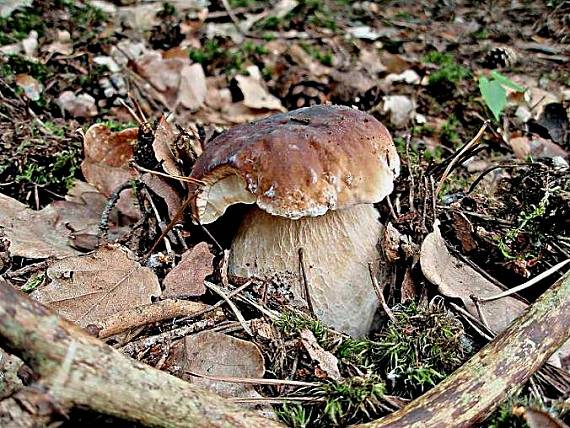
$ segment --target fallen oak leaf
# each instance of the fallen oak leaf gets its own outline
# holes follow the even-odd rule
[[[56,311],[63,317],[84,327],[101,322],[105,318],[122,311],[142,305],[151,303],[152,297],[158,297],[161,293],[159,282],[152,270],[140,265],[128,249],[117,246],[104,246],[89,254],[64,258],[53,263],[47,268],[47,277],[52,280],[49,284],[40,287],[31,294],[32,297]]]
[[[172,147],[177,137],[171,124],[170,124],[163,115],[158,123],[157,127],[154,133],[154,139],[152,145],[155,157],[166,173],[176,176],[180,176],[181,174],[172,151]]]
[[[120,186],[136,176],[136,171],[129,167],[129,160],[133,157],[134,145],[137,139],[138,128],[130,128],[117,132],[113,132],[103,124],[94,124],[86,132],[84,138],[84,151],[85,157],[81,165],[81,170],[87,182],[97,188],[104,196],[108,197]],[[138,217],[139,211],[134,205],[131,191],[126,191],[121,194],[117,207],[122,213],[132,218]]]
[[[204,332],[184,337],[184,361],[180,362],[186,373],[183,378],[191,382],[205,387],[225,397],[260,397],[252,385],[214,380],[192,375],[193,374],[208,376],[239,378],[262,378],[265,372],[263,355],[257,345],[251,342],[213,331],[204,331]]]
[[[254,76],[259,75],[259,70],[256,71],[250,67],[248,69],[250,76],[238,75],[235,78],[239,87],[244,97],[243,104],[247,107],[255,109],[265,109],[285,112],[286,110],[278,98],[269,93],[262,83],[261,79]]]
[[[192,296],[199,296],[205,293],[206,289],[204,282],[205,278],[213,273],[212,263],[214,258],[205,242],[201,242],[182,255],[182,259],[166,276],[163,283],[165,289],[163,293],[164,297],[178,298]]]
[[[467,310],[478,319],[477,307],[470,296],[483,297],[499,294],[502,290],[493,284],[472,268],[454,257],[447,248],[438,226],[434,225],[434,230],[424,240],[421,247],[420,263],[423,274],[430,282],[437,286],[440,293],[448,297],[461,299]],[[511,322],[522,314],[527,307],[525,303],[512,297],[506,297],[499,300],[491,301],[480,305],[480,309],[490,328],[496,333],[503,331]]]
[[[0,227],[10,242],[10,253],[15,256],[33,259],[55,257],[62,257],[79,254],[76,250],[70,247],[69,240],[70,230],[58,227],[59,215],[57,209],[50,205],[39,211],[32,210],[23,203],[0,193]]]
[[[90,251],[96,248],[99,243],[98,235],[101,216],[107,203],[107,198],[99,192],[92,186],[77,179],[63,201],[56,201],[50,204],[58,214],[56,227],[69,235],[69,241],[70,245],[77,249]],[[126,227],[118,227],[119,220],[116,212],[112,212],[109,218],[109,229],[107,237],[111,240],[115,240],[121,234],[125,232]]]

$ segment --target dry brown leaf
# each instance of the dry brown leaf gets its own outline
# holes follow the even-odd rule
[[[269,93],[260,80],[252,76],[237,75],[236,78],[239,88],[243,94],[244,98],[243,103],[247,107],[255,109],[265,109],[279,111],[286,111],[278,98]]]
[[[530,156],[536,159],[547,158],[551,158],[558,156],[568,159],[568,152],[558,145],[549,140],[542,138],[537,135],[533,135],[531,138],[524,136],[510,139],[509,144],[515,155],[519,159],[526,159]]]
[[[205,242],[201,242],[183,254],[180,263],[173,268],[166,276],[163,282],[164,288],[164,297],[176,298],[192,296],[198,296],[204,294],[206,290],[204,283],[205,278],[213,273],[212,263],[214,258]]]
[[[331,353],[323,349],[318,343],[313,333],[309,329],[305,329],[300,332],[301,341],[311,358],[319,364],[321,370],[325,372],[329,378],[336,380],[340,380],[341,376],[338,367],[338,359]]]
[[[87,182],[96,187],[99,192],[108,197],[121,185],[136,176],[136,171],[129,167],[129,161],[133,156],[133,148],[137,138],[138,128],[131,128],[115,133],[103,124],[95,124],[88,129],[84,138],[84,150],[85,158],[81,165],[82,172]],[[120,211],[129,217],[136,218],[139,212],[134,205],[132,192],[129,190],[122,193],[117,206]]]
[[[68,239],[70,231],[58,227],[59,221],[58,211],[51,205],[39,211],[33,210],[16,200],[0,193],[0,227],[10,242],[10,253],[14,256],[24,257],[33,259],[38,258],[61,257],[79,254],[76,250],[70,247]]]
[[[56,211],[58,215],[56,227],[64,233],[69,234],[69,242],[73,247],[83,250],[92,250],[96,248],[98,244],[98,238],[97,236],[102,213],[107,203],[107,198],[99,192],[92,186],[87,183],[77,180],[66,196],[66,200],[60,201],[56,201],[50,204]],[[119,222],[117,214],[114,210],[109,217],[109,225],[108,236],[110,240],[114,240],[121,234],[126,232],[126,227],[118,227]]]
[[[437,226],[425,239],[421,247],[420,262],[423,274],[432,283],[438,286],[439,292],[448,297],[461,299],[469,312],[478,318],[477,308],[470,296],[487,297],[502,293],[501,289],[490,282],[472,268],[451,255]],[[502,331],[526,309],[526,304],[512,297],[506,297],[501,299],[480,304],[481,310],[490,328],[497,333]]]
[[[170,109],[174,111],[179,104],[192,111],[200,109],[203,105],[208,93],[205,74],[201,64],[191,64],[187,54],[182,57],[177,53],[165,53],[167,56],[155,51],[144,54],[135,62],[135,70],[143,77],[158,91],[157,95],[162,103]]]
[[[399,253],[402,234],[395,228],[390,221],[384,229],[382,246],[388,262],[393,263],[401,258]]]
[[[141,176],[141,181],[145,184],[155,193],[164,200],[167,206],[169,218],[173,219],[183,204],[182,199],[172,186],[166,179],[156,175],[148,173],[146,173]]]
[[[200,333],[185,337],[184,342],[184,359],[183,366],[186,372],[209,376],[247,378],[262,378],[265,372],[264,360],[260,350],[254,343],[232,337],[225,334],[209,331],[205,331]],[[223,382],[194,376],[187,374],[184,379],[203,386],[225,397],[260,397],[252,385],[233,382]]]
[[[202,107],[206,98],[208,90],[206,83],[206,77],[201,64],[198,63],[190,65],[185,65],[180,72],[180,84],[178,94],[178,102],[191,111],[195,111]]]
[[[168,122],[164,116],[162,116],[154,133],[154,140],[152,146],[156,160],[161,164],[165,172],[172,175],[176,175],[180,176],[181,174],[171,148],[176,139],[176,135],[172,125]]]
[[[127,248],[109,245],[100,248],[90,254],[65,258],[52,263],[47,270],[47,277],[52,280],[49,284],[42,286],[32,293],[32,297],[50,307],[60,315],[84,327],[90,324],[96,324],[109,316],[128,309],[151,303],[151,298],[160,296],[161,291],[158,279],[151,269],[141,266]]]

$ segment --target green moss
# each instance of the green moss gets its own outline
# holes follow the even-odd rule
[[[323,50],[318,47],[311,45],[307,43],[301,42],[300,46],[315,59],[322,63],[324,65],[328,66],[332,66],[334,61],[334,56],[332,51],[327,50]]]
[[[407,397],[414,397],[436,384],[462,364],[472,350],[463,330],[461,323],[446,311],[442,304],[433,304],[427,307],[419,306],[414,302],[394,308],[395,322],[389,321],[373,339],[346,339],[339,347],[338,356],[347,362],[355,364],[365,370],[380,374],[384,378],[389,379],[394,383],[390,392]]]
[[[31,31],[36,31],[40,37],[45,33],[46,28],[46,24],[41,15],[41,11],[32,7],[15,10],[8,18],[0,18],[0,45],[3,45],[16,42],[25,39]]]
[[[110,120],[97,120],[96,123],[99,123],[104,125],[110,130],[114,132],[119,132],[123,130],[135,127],[139,127],[138,126],[135,122],[119,122],[112,119],[108,119]],[[87,125],[86,128],[87,128],[91,125]]]
[[[45,166],[35,162],[28,163],[22,170],[20,174],[16,176],[15,181],[19,183],[30,183],[42,186],[48,186],[61,187],[66,190],[72,187],[75,176],[79,169],[79,153],[75,150],[63,150],[56,155],[51,163]],[[20,151],[25,149],[21,145],[18,150]]]
[[[369,419],[371,415],[377,415],[381,406],[383,397],[386,392],[386,384],[379,376],[372,374],[367,374],[363,376],[357,376],[337,381],[329,380],[315,387],[306,388],[299,392],[304,396],[313,398],[318,402],[315,404],[309,403],[302,406],[283,406],[278,412],[278,416],[289,426],[298,427],[345,426],[349,424],[361,422]]]
[[[312,409],[308,406],[297,404],[286,404],[276,409],[277,416],[289,427],[294,428],[305,428],[309,426],[311,422],[312,416]]]
[[[35,78],[41,82],[45,82],[49,77],[53,76],[53,71],[45,65],[39,62],[33,61],[21,55],[13,55],[5,56],[0,71],[0,76],[5,78],[13,76],[17,74],[27,74]]]
[[[326,327],[318,320],[311,318],[308,316],[297,312],[285,311],[281,315],[274,323],[277,328],[284,334],[287,336],[294,336],[299,334],[303,329],[308,329],[312,332],[319,343],[322,344],[326,342],[327,334]]]
[[[219,38],[206,40],[202,47],[198,49],[191,49],[189,53],[190,59],[201,64],[206,67],[210,67],[219,66],[224,67],[226,72],[231,73],[244,73],[246,65],[249,63],[259,62],[260,57],[265,55],[269,52],[263,45],[254,43],[249,40],[236,48],[225,48]]]
[[[442,143],[453,147],[457,146],[461,141],[459,134],[457,130],[459,123],[455,115],[451,115],[445,122],[442,126],[440,132],[440,139]]]
[[[544,196],[537,205],[531,205],[528,212],[522,211],[518,217],[517,226],[507,230],[503,236],[499,237],[497,245],[503,256],[506,260],[523,259],[536,259],[539,254],[535,254],[531,251],[527,251],[520,253],[511,248],[516,244],[516,241],[523,232],[531,235],[535,235],[535,222],[545,216],[549,204],[549,200],[552,194],[550,190],[546,189]],[[542,247],[540,238],[541,232],[537,231],[539,236],[534,236],[533,242]]]
[[[28,279],[21,289],[24,293],[30,293],[36,289],[39,285],[41,285],[45,278],[45,274],[41,273],[33,276]]]
[[[471,71],[457,63],[452,55],[448,53],[443,53],[434,51],[425,55],[423,59],[424,63],[431,63],[440,67],[437,70],[431,73],[428,80],[428,84],[431,90],[437,92],[443,96],[450,97],[457,84],[462,80],[471,76]]]
[[[46,121],[45,123],[44,121],[44,126],[52,135],[62,137],[65,135],[65,129],[59,126],[55,123],[51,121]]]

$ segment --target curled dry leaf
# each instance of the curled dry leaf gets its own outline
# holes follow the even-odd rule
[[[172,175],[176,175],[180,176],[181,174],[172,151],[172,147],[176,139],[176,135],[172,126],[166,119],[164,116],[162,116],[155,131],[152,145],[155,157],[162,166],[165,172]]]
[[[183,57],[179,55],[166,58],[157,51],[144,54],[136,61],[135,70],[143,77],[158,91],[157,95],[166,106],[173,111],[179,104],[192,111],[196,111],[203,106],[207,93],[206,77],[203,69],[200,64],[191,64],[187,54]]]
[[[88,183],[96,187],[104,196],[108,197],[121,185],[136,176],[136,171],[129,167],[129,161],[133,156],[133,147],[137,138],[138,128],[131,128],[118,132],[113,132],[106,126],[102,124],[95,124],[88,129],[84,138],[84,150],[85,158],[81,165],[82,172]],[[130,190],[122,193],[117,206],[121,212],[130,217],[134,218],[138,217],[138,210],[134,207],[132,194]]]
[[[568,160],[568,152],[558,145],[549,140],[543,138],[537,135],[533,135],[530,137],[525,136],[510,138],[509,144],[513,152],[518,159],[526,159],[530,157],[537,159],[546,158],[553,158],[559,156]]]
[[[59,220],[58,210],[51,205],[46,207],[39,211],[35,211],[18,201],[0,193],[0,228],[10,242],[10,253],[14,256],[24,257],[34,259],[38,258],[61,257],[77,254],[79,253],[69,246],[68,238],[70,233]]]
[[[166,179],[156,175],[148,173],[146,173],[141,176],[141,181],[145,184],[156,194],[163,199],[167,206],[169,218],[173,219],[183,203],[182,199],[170,183]]]
[[[341,376],[338,367],[338,359],[331,353],[323,349],[318,343],[313,333],[309,329],[305,329],[300,332],[301,341],[311,358],[319,364],[320,369],[326,373],[328,377],[334,380],[340,380]]]
[[[244,98],[243,104],[247,107],[255,109],[264,109],[280,111],[286,111],[278,98],[270,94],[263,84],[261,80],[252,75],[248,76],[238,75],[235,77],[239,87],[239,88],[243,94]]]
[[[527,408],[518,408],[513,411],[514,414],[522,413],[522,414],[530,428],[569,428],[563,421],[547,412],[543,410],[529,407]]]
[[[456,258],[449,252],[437,225],[425,239],[421,248],[420,262],[422,271],[427,279],[438,287],[440,293],[448,297],[461,299],[469,312],[478,318],[477,308],[470,296],[487,297],[499,294],[502,290],[490,282],[472,268]],[[502,331],[526,309],[526,304],[510,296],[501,299],[479,304],[481,310],[490,328],[497,333]]]
[[[393,263],[401,258],[399,253],[402,234],[395,228],[390,221],[384,229],[382,246],[388,262]]]
[[[56,201],[50,204],[59,214],[57,224],[58,229],[69,234],[69,244],[75,248],[82,250],[92,250],[96,248],[98,244],[98,231],[102,213],[107,203],[107,198],[99,192],[92,186],[82,181],[76,180],[73,186],[68,193],[63,201]],[[126,232],[126,226],[120,227],[117,212],[112,212],[109,218],[109,228],[107,236],[111,240],[117,239],[121,234]]]
[[[204,283],[205,278],[213,273],[212,263],[214,258],[205,242],[201,242],[183,254],[180,263],[173,268],[166,276],[163,282],[165,288],[164,293],[164,297],[179,298],[179,297],[198,296],[204,294],[206,290]]]
[[[208,376],[242,378],[262,378],[265,372],[263,355],[257,346],[253,343],[224,334],[210,331],[205,331],[200,333],[184,337],[184,359],[182,365],[186,373],[183,377],[191,382],[205,387],[225,397],[260,397],[252,385],[234,382],[224,382],[193,376],[191,373]]]
[[[140,266],[130,251],[122,247],[109,245],[102,247],[87,255],[69,257],[53,262],[47,270],[47,277],[52,280],[49,284],[40,287],[32,293],[32,297],[53,309],[60,315],[84,327],[90,324],[97,324],[109,316],[128,309],[151,303],[151,298],[159,296],[161,292],[158,279],[151,269]]]
[[[185,65],[180,72],[180,82],[178,94],[178,102],[183,106],[192,111],[195,111],[202,107],[206,98],[207,92],[206,78],[205,73],[201,64],[196,63],[191,65]]]

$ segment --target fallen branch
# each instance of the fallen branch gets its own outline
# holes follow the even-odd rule
[[[39,382],[47,391],[60,408],[65,409],[80,406],[102,413],[156,427],[277,427],[282,425],[245,410],[213,393],[124,356],[69,322],[61,319],[39,303],[4,282],[0,282],[0,339],[7,350],[22,358],[40,378]]]
[[[501,334],[443,382],[402,409],[382,419],[360,426],[373,428],[396,427],[420,427],[424,428],[453,426],[458,427],[471,426],[484,420],[505,398],[519,390],[524,384],[570,336],[570,271],[548,290]]]
[[[211,307],[202,303],[171,299],[167,299],[151,304],[140,306],[119,312],[93,325],[97,337],[102,338],[106,338],[126,331],[134,328],[162,321],[179,317],[193,317]]]

